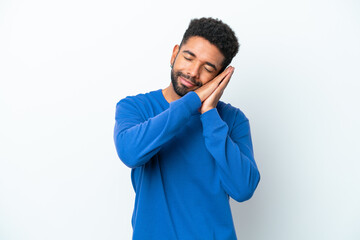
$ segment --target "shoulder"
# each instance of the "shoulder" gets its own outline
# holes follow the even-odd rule
[[[120,100],[117,104],[128,103],[136,104],[140,104],[145,103],[151,101],[155,98],[156,98],[159,91],[162,91],[160,90],[157,90],[146,93],[140,93],[136,95],[130,95]]]
[[[238,119],[239,120],[248,120],[243,111],[240,109],[231,105],[230,103],[225,103],[221,101],[220,100],[217,106],[217,109],[221,117],[233,117]]]
[[[230,128],[234,127],[236,125],[246,122],[248,122],[248,119],[241,109],[238,108],[233,106],[229,103],[224,103],[226,102],[219,101],[218,106],[217,104],[217,109],[222,120],[225,121]]]
[[[136,112],[142,115],[145,119],[152,116],[157,114],[160,111],[162,111],[162,101],[161,97],[162,95],[161,89],[153,91],[146,93],[141,93],[136,95],[128,96],[122,99],[117,103],[116,108],[117,112],[126,112],[130,111],[132,112]]]

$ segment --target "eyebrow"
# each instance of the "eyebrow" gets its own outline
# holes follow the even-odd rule
[[[184,50],[183,52],[188,54],[192,56],[192,57],[196,57],[196,55],[192,52],[188,50]],[[217,70],[217,69],[215,65],[209,62],[206,62],[204,63],[215,69],[216,72]]]

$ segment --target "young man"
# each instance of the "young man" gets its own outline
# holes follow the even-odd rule
[[[236,36],[229,26],[219,20],[210,18],[193,19],[184,35],[181,44],[174,47],[171,59],[171,83],[167,88],[123,99],[117,104],[114,137],[116,148],[120,158],[128,167],[132,168],[131,177],[136,196],[132,220],[133,238],[137,240],[160,239],[202,239],[207,240],[236,239],[229,201],[229,196],[239,202],[247,200],[252,196],[258,184],[260,177],[253,155],[253,151],[248,120],[240,110],[219,100],[230,79],[235,68],[227,67],[238,50],[239,46]]]

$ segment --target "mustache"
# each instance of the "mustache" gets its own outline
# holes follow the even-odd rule
[[[180,77],[184,78],[188,80],[195,85],[199,87],[201,87],[203,84],[201,82],[197,82],[194,77],[192,77],[188,75],[186,75],[181,72],[176,72],[176,77]]]

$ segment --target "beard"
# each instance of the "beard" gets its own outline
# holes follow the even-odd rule
[[[180,71],[175,72],[173,68],[171,70],[171,80],[173,88],[176,94],[182,97],[188,93],[190,91],[191,91],[195,90],[203,85],[201,82],[196,82],[195,78],[189,76],[184,74]],[[197,86],[195,89],[191,90],[186,86],[180,83],[179,79],[178,78],[180,77],[184,78],[186,79],[193,83],[196,87]]]

